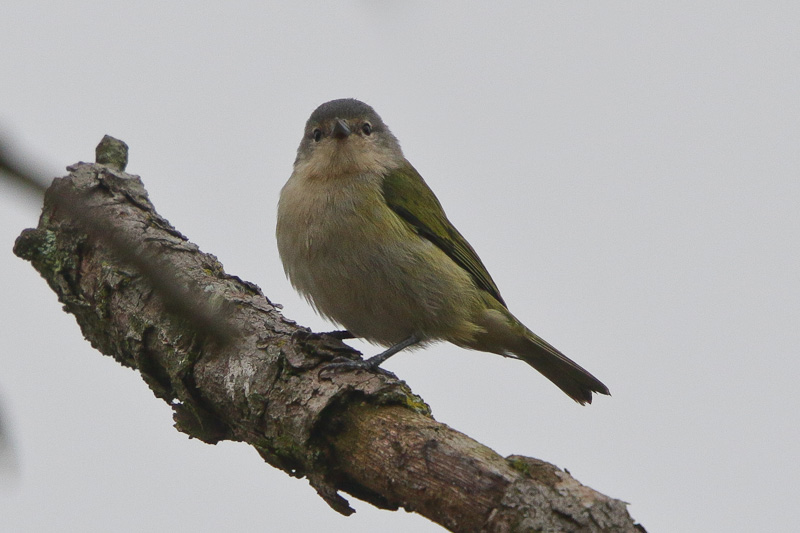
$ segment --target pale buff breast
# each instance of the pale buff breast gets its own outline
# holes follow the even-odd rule
[[[415,334],[426,340],[466,340],[472,337],[476,329],[472,318],[480,305],[478,292],[470,276],[437,247],[419,236],[386,205],[381,194],[378,178],[362,175],[335,182],[302,178],[294,174],[282,191],[278,213],[278,247],[286,271],[293,286],[307,298],[320,313],[359,336],[378,344],[389,345]]]

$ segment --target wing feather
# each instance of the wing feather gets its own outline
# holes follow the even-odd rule
[[[382,192],[387,205],[402,219],[412,227],[417,234],[433,243],[450,257],[453,261],[470,274],[478,287],[486,291],[504,306],[506,305],[489,273],[473,248],[449,221],[439,201],[420,175],[407,161],[405,165],[388,172],[383,181]]]

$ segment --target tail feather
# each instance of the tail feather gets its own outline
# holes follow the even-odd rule
[[[448,339],[455,343],[469,348],[506,355],[512,354],[532,366],[578,403],[583,404],[592,403],[592,393],[610,395],[608,388],[591,374],[540,337],[532,332],[520,322],[500,303],[487,298],[487,310],[480,315],[477,322],[482,331],[468,342],[464,342],[457,339]]]
[[[610,396],[608,388],[590,373],[538,336],[529,331],[524,343],[524,345],[513,351],[515,355],[533,367],[557,386],[575,401],[583,405],[592,402],[592,392]]]

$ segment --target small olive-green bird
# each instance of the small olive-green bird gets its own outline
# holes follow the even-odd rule
[[[291,176],[280,193],[276,231],[279,252],[290,283],[324,316],[347,329],[345,333],[389,348],[369,359],[332,365],[373,369],[403,348],[444,340],[466,348],[518,358],[532,366],[581,405],[592,401],[592,393],[609,394],[608,387],[526,327],[510,313],[498,289],[476,252],[447,218],[441,204],[415,168],[405,158],[398,141],[371,106],[354,99],[339,99],[322,104],[309,116]]]

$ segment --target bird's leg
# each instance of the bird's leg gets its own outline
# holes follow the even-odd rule
[[[327,371],[332,370],[362,369],[367,370],[373,370],[377,368],[386,360],[393,355],[404,349],[420,342],[420,338],[416,334],[412,334],[411,336],[393,345],[382,352],[365,360],[361,359],[359,360],[345,359],[347,360],[338,359],[326,365],[323,370]]]
[[[365,364],[370,368],[375,368],[377,367],[390,357],[402,350],[420,342],[420,340],[414,333],[411,336],[390,347],[384,351],[364,361]]]

